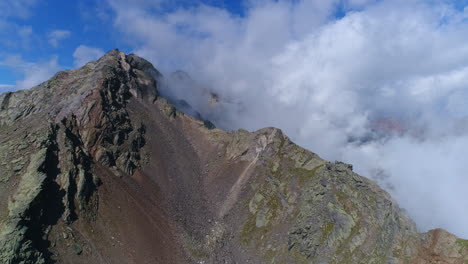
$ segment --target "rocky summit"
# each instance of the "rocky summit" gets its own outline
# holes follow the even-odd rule
[[[158,92],[163,76],[147,61],[135,55],[128,55],[114,49],[100,59],[89,63],[79,69],[57,73],[53,78],[31,89],[0,94],[0,263],[310,263],[468,263],[468,242],[440,229],[419,233],[415,226],[388,194],[371,181],[354,173],[351,165],[323,160],[317,155],[294,144],[277,128],[266,128],[253,132],[242,130],[227,132],[215,128],[205,121],[193,118],[178,110]]]

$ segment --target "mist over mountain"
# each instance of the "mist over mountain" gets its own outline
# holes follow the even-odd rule
[[[176,84],[167,90],[169,99],[183,110],[183,105],[190,105],[191,114],[205,117],[219,127],[230,130],[242,128],[252,130],[268,126],[279,127],[298,143],[330,160],[343,160],[353,164],[356,171],[379,182],[416,221],[421,231],[441,226],[463,237],[468,234],[464,224],[468,219],[464,206],[468,201],[464,192],[468,183],[466,175],[467,111],[464,103],[467,98],[467,2],[463,0],[428,1],[424,0],[305,0],[179,1],[132,1],[113,0],[93,1],[79,0],[77,5],[46,4],[34,0],[8,1],[0,3],[1,48],[0,59],[0,92],[29,88],[46,80],[59,70],[74,68],[99,57],[107,50],[119,46],[129,53],[134,52],[153,62],[166,77],[178,71],[187,73],[196,85]],[[210,104],[210,93],[223,100],[220,104]]]
[[[463,261],[468,234],[467,157],[468,139],[468,4],[467,0],[250,0],[232,1],[136,0],[64,1],[0,0],[0,217],[0,262],[13,263],[67,263],[101,263],[108,257],[112,263],[152,261],[166,263],[279,262],[368,263],[380,258],[391,263],[411,260],[417,263]],[[181,247],[174,255],[170,250]]]
[[[468,221],[466,187],[468,166],[464,159],[468,145],[467,128],[467,109],[464,104],[467,98],[468,63],[466,10],[449,1],[398,1],[349,1],[342,16],[336,14],[339,1],[252,1],[243,16],[233,15],[224,9],[203,5],[193,8],[181,8],[161,16],[155,16],[140,6],[130,6],[120,1],[110,1],[116,16],[116,29],[133,41],[135,51],[159,66],[166,75],[180,69],[189,74],[193,85],[174,83],[170,89],[176,91],[176,97],[188,103],[196,111],[219,127],[230,130],[241,128],[254,130],[267,126],[274,126],[282,129],[295,141],[330,160],[343,160],[353,164],[356,171],[379,182],[416,221],[421,231],[441,226],[461,236],[468,235],[467,225],[462,224]],[[218,95],[221,103],[212,106],[207,90]],[[145,26],[157,29],[149,32]]]
[[[177,109],[164,94],[169,93],[168,85],[179,82],[190,83],[189,75],[181,72],[165,77],[149,62],[135,55],[112,50],[96,61],[89,62],[79,69],[60,72],[49,80],[30,89],[0,94],[0,246],[0,262],[6,263],[277,263],[462,263],[468,260],[468,242],[442,229],[420,233],[413,222],[389,195],[372,181],[353,172],[353,166],[342,162],[330,162],[294,143],[280,129],[269,127],[252,132],[241,129],[227,132],[216,128],[200,114],[198,118],[187,115]],[[210,108],[224,105],[223,97],[202,89],[200,95],[209,96]],[[387,120],[378,126],[389,129],[399,126]],[[187,102],[174,101],[189,111],[194,111]]]

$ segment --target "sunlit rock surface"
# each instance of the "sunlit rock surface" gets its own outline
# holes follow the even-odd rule
[[[338,162],[331,163],[291,142],[278,128],[267,128],[251,133],[243,130],[227,132],[214,128],[207,121],[193,118],[179,111],[158,93],[161,74],[145,59],[113,50],[97,61],[91,62],[80,69],[57,73],[52,79],[29,90],[0,94],[0,263],[306,263],[466,263],[468,259],[468,242],[441,230],[418,233],[413,222],[403,213],[387,193],[369,180],[353,173],[351,165]]]

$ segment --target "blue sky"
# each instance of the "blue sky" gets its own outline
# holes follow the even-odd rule
[[[81,0],[69,1],[51,0],[47,1],[33,0],[0,0],[5,14],[0,14],[0,38],[5,40],[0,42],[0,92],[9,89],[24,78],[30,68],[35,66],[42,67],[48,63],[48,71],[44,70],[42,74],[37,74],[35,78],[15,88],[28,88],[24,85],[30,85],[44,80],[45,76],[56,70],[70,69],[78,66],[77,59],[72,55],[80,45],[94,49],[94,56],[84,56],[82,60],[93,58],[98,54],[116,48],[128,53],[138,48],[140,43],[135,42],[115,26],[116,14],[124,1],[116,0]],[[137,0],[128,5],[146,7],[153,16],[162,16],[181,9],[195,8],[199,6],[211,6],[227,11],[233,16],[244,17],[250,8],[257,3],[278,1],[209,0],[191,1]],[[333,18],[338,19],[344,17],[347,12],[359,10],[369,4],[379,2],[378,0],[338,0],[329,0],[334,3]],[[464,9],[468,0],[446,1],[458,9]],[[25,64],[25,67],[18,67],[18,59]],[[281,2],[297,3],[303,1],[295,0]],[[354,2],[359,3],[351,8]],[[12,64],[12,57],[16,58]],[[11,86],[5,88],[5,84]]]
[[[19,56],[25,61],[34,63],[48,60],[55,55],[60,68],[69,69],[74,67],[74,59],[72,55],[78,46],[83,45],[97,48],[104,51],[116,48],[129,53],[132,49],[126,41],[122,41],[122,37],[113,27],[114,12],[105,1],[86,0],[68,1],[55,0],[41,1],[18,1],[20,6],[16,9],[11,7],[16,0],[2,0],[13,11],[2,20],[9,24],[9,29],[4,31],[13,34],[17,33],[17,28],[27,28],[31,30],[24,41],[16,40],[12,43],[0,43],[0,60],[12,55]],[[221,1],[207,0],[198,2],[197,4],[207,4],[228,9],[231,13],[242,14],[243,10],[241,1]],[[0,69],[0,84],[7,84],[14,85],[16,80],[22,78],[22,74],[11,67],[3,65]],[[176,5],[165,5],[163,10],[156,10],[163,13],[178,8],[195,6],[194,1],[181,1]],[[63,37],[59,38],[52,45],[49,34],[54,31],[68,32]],[[6,38],[7,36],[0,33],[1,37]],[[0,23],[3,18],[0,14]]]
[[[70,69],[76,66],[73,54],[80,45],[91,47],[104,51],[116,48],[128,53],[132,51],[132,46],[122,39],[122,35],[113,27],[114,12],[106,1],[86,0],[67,1],[55,0],[42,1],[36,0],[1,0],[0,7],[4,6],[7,10],[3,16],[0,13],[0,38],[6,39],[11,38],[11,42],[7,43],[0,41],[0,62],[4,61],[11,56],[19,56],[24,63],[45,63],[56,57],[58,69]],[[226,9],[233,13],[241,15],[243,10],[241,1],[221,1],[207,0],[205,1],[180,1],[176,4],[167,4],[154,10],[154,14],[167,12],[179,8],[187,8],[202,4],[206,4]],[[13,85],[24,77],[24,72],[7,63],[0,63],[0,91],[5,90],[1,85]],[[19,30],[27,31],[21,36]],[[6,24],[2,30],[1,23]]]
[[[7,56],[20,56],[25,61],[34,63],[44,61],[48,61],[52,56],[56,56],[61,69],[69,69],[74,67],[73,58],[72,54],[79,45],[87,45],[106,50],[118,47],[124,50],[130,50],[130,48],[119,42],[119,38],[113,32],[111,18],[95,18],[89,9],[88,11],[89,3],[94,4],[96,1],[66,1],[52,0],[50,1],[38,1],[29,7],[26,4],[23,8],[29,10],[29,14],[24,17],[19,17],[13,14],[5,19],[13,27],[28,27],[32,29],[26,40],[22,41],[18,41],[12,45],[10,44],[0,43],[0,55],[3,59]],[[15,71],[14,67],[4,66],[0,68],[0,84],[14,84],[17,79],[22,77],[20,72]],[[62,38],[58,38],[55,44],[51,43],[50,34],[54,31],[59,31],[68,32]]]
[[[76,66],[73,54],[78,47],[82,45],[105,51],[116,48],[129,53],[135,48],[113,25],[116,11],[108,1],[104,0],[80,0],[70,1],[50,0],[46,1],[34,0],[1,0],[0,6],[7,10],[3,16],[0,13],[0,24],[5,23],[4,28],[0,27],[0,37],[8,41],[0,41],[0,92],[8,89],[1,85],[13,85],[24,77],[26,71],[4,62],[10,57],[15,56],[21,58],[21,62],[32,64],[42,64],[56,59],[56,69],[70,69]],[[153,5],[152,15],[162,15],[181,8],[192,8],[203,5],[216,7],[227,11],[234,16],[245,16],[247,7],[256,1],[229,0],[171,1],[152,1],[141,0],[131,4],[136,5],[141,2],[141,6]],[[344,16],[344,5],[338,5],[336,16]],[[147,4],[159,2],[163,3],[155,4]],[[289,2],[299,2],[293,0]]]

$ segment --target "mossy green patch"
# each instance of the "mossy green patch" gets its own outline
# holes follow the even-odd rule
[[[301,186],[305,184],[308,181],[316,176],[318,170],[324,166],[325,165],[319,165],[311,170],[300,168],[295,168],[290,171],[297,177],[298,181]]]
[[[349,235],[340,245],[335,253],[336,257],[341,255],[343,256],[337,260],[340,260],[335,263],[353,263],[352,259],[354,251],[349,250],[348,248],[353,237],[355,237],[359,232],[361,228],[359,221],[357,221],[355,225],[351,228],[351,231]]]
[[[275,194],[269,196],[266,204],[268,208],[272,211],[272,218],[276,218],[279,212],[278,211],[283,209],[283,207],[280,200]]]
[[[266,192],[258,193],[251,199],[249,205],[249,209],[252,209],[253,212],[248,216],[247,220],[242,229],[241,234],[241,239],[244,243],[248,244],[251,240],[252,234],[256,233],[256,237],[260,237],[268,232],[272,222],[279,216],[280,212],[283,208],[280,200],[274,193]]]
[[[91,73],[92,72],[92,68],[88,65],[86,65],[83,69],[84,73],[87,74]]]
[[[189,253],[190,251],[191,256],[197,259],[205,259],[210,257],[210,255],[207,251],[200,247],[188,247]]]
[[[275,258],[277,254],[277,252],[275,250],[269,249],[265,252],[264,257],[267,261],[267,262],[271,263],[275,263]]]
[[[456,243],[460,245],[460,246],[467,247],[468,247],[468,240],[458,239],[457,239]]]
[[[259,227],[256,226],[256,214],[250,214],[247,218],[247,219],[242,228],[240,235],[241,242],[246,245],[248,245],[253,241],[259,240],[262,235],[263,235],[268,231],[267,226]]]
[[[282,160],[283,157],[282,152],[283,148],[285,144],[286,140],[284,136],[282,136],[280,140],[280,145],[279,143],[278,149],[276,154],[279,159]]]
[[[458,253],[462,255],[465,255],[468,250],[468,240],[461,239],[457,239],[456,242],[455,242],[458,247]],[[468,260],[465,260],[464,263],[468,263]]]
[[[322,226],[322,232],[320,242],[321,246],[327,240],[329,235],[333,232],[334,228],[334,223],[330,222],[329,222]]]

